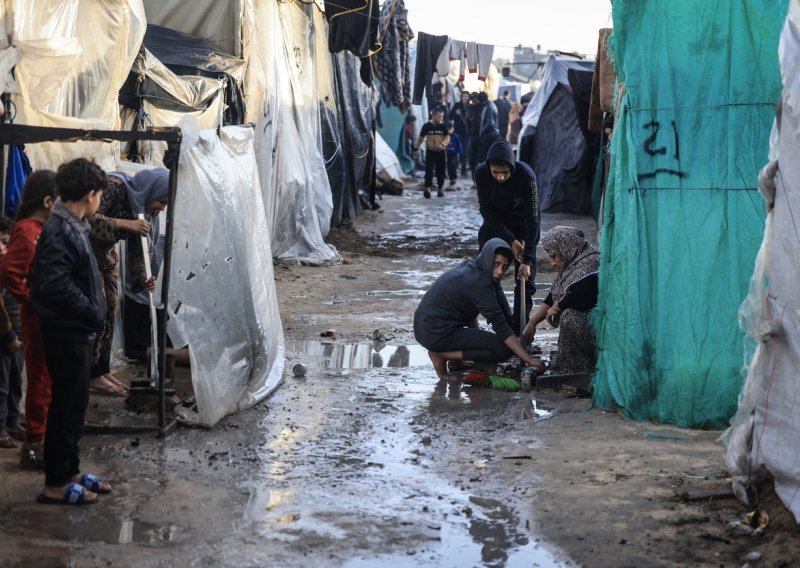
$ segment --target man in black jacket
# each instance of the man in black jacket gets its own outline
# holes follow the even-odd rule
[[[543,368],[543,362],[528,355],[511,329],[511,313],[500,282],[511,262],[512,254],[510,246],[501,239],[490,239],[482,248],[478,257],[464,262],[440,276],[425,294],[414,314],[414,330],[417,341],[427,349],[437,375],[442,380],[450,380],[447,365],[448,361],[459,363],[464,361],[501,362],[517,354],[526,364]],[[477,319],[482,314],[492,327],[493,332],[479,329]]]
[[[540,234],[540,220],[538,192],[534,173],[528,165],[516,159],[510,144],[503,139],[494,143],[489,149],[486,160],[475,170],[475,181],[477,185],[479,205],[483,223],[479,230],[479,246],[483,246],[489,239],[500,238],[510,242],[515,260],[515,273],[517,281],[514,293],[513,329],[516,335],[520,335],[520,279],[524,278],[529,284],[526,288],[526,316],[530,311],[532,295],[535,291],[534,278],[536,270],[536,250]]]
[[[102,194],[108,183],[106,175],[96,164],[84,159],[77,159],[60,166],[55,178],[60,198],[55,201],[38,241],[32,277],[32,304],[41,321],[42,338],[46,361],[52,380],[52,397],[49,409],[44,445],[45,487],[37,499],[40,503],[57,504],[88,504],[96,502],[97,493],[109,493],[112,487],[95,476],[80,473],[79,444],[89,397],[89,384],[93,345],[97,332],[103,328],[106,312],[105,300],[100,289],[98,267],[88,238],[89,228],[87,220],[98,208]]]

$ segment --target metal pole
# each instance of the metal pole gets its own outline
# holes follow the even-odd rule
[[[177,180],[180,150],[180,139],[176,142],[168,142],[168,152],[172,157],[169,169],[170,173],[169,180],[169,203],[166,214],[166,230],[163,263],[163,272],[161,296],[162,309],[158,316],[159,344],[158,362],[159,380],[159,406],[158,410],[159,428],[165,435],[166,423],[165,382],[167,336],[166,327],[168,316],[169,289],[171,270],[171,261],[173,241],[174,218],[176,205],[177,187]]]

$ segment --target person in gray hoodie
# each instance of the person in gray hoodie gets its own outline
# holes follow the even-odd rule
[[[517,354],[525,364],[543,368],[544,362],[529,356],[512,330],[510,309],[501,286],[501,281],[513,258],[511,247],[503,239],[495,238],[485,242],[477,258],[465,261],[440,276],[425,294],[414,314],[414,330],[417,341],[427,349],[438,378],[445,380],[451,379],[447,367],[448,361],[458,364],[463,361],[501,362]],[[478,315],[484,315],[494,332],[478,329]]]

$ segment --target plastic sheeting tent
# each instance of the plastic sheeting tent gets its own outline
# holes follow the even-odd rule
[[[797,411],[800,394],[796,373],[800,366],[800,287],[800,265],[797,261],[800,248],[796,212],[800,210],[800,0],[792,0],[780,41],[779,54],[783,83],[782,109],[777,123],[779,135],[768,165],[761,173],[759,185],[767,201],[775,207],[768,215],[764,237],[751,282],[750,292],[740,311],[742,322],[753,343],[754,349],[738,410],[727,433],[728,461],[736,494],[747,504],[750,490],[763,481],[766,471],[772,476],[777,494],[800,523],[800,436],[800,415]]]
[[[20,56],[14,71],[18,92],[12,99],[16,110],[15,123],[36,126],[88,129],[119,129],[120,121],[117,94],[127,76],[145,32],[146,24],[144,11],[139,0],[99,3],[66,0],[55,3],[44,0],[8,0],[0,3],[0,22],[4,23],[3,48],[7,39]],[[63,162],[78,157],[92,158],[105,169],[113,169],[119,150],[118,144],[107,144],[96,142],[79,142],[71,144],[38,143],[27,149],[34,168],[56,167]]]
[[[755,189],[758,170],[767,159],[769,127],[781,84],[775,54],[780,26],[785,14],[786,2],[742,0],[710,4],[702,0],[683,0],[667,3],[618,0],[613,3],[614,32],[610,40],[619,81],[626,90],[617,117],[611,151],[612,159],[601,241],[600,300],[595,314],[600,358],[594,380],[594,400],[599,406],[618,408],[628,417],[695,427],[724,425],[733,414],[742,383],[743,338],[737,327],[737,307],[745,295],[764,226],[764,207]]]
[[[193,17],[183,19],[179,16],[188,4],[185,0],[144,0],[151,23],[168,26],[185,33],[202,33],[211,40],[231,37],[224,35],[229,28],[240,29],[242,57],[246,62],[243,90],[246,102],[246,121],[255,124],[257,159],[273,254],[279,260],[323,264],[337,262],[338,254],[322,240],[329,230],[333,209],[333,202],[322,150],[320,102],[333,88],[324,84],[326,75],[319,67],[329,65],[329,61],[318,62],[316,42],[326,42],[324,24],[317,8],[302,2],[266,2],[248,0],[226,3],[228,12],[221,13],[221,3],[210,0],[192,2]]]
[[[545,65],[542,84],[533,97],[523,118],[523,127],[519,142],[519,159],[529,164],[536,174],[541,210],[546,211],[588,214],[591,204],[591,189],[598,146],[598,137],[589,133],[587,129],[587,118],[594,62],[551,55]]]
[[[269,234],[254,153],[253,130],[239,129],[228,130],[203,132],[196,144],[184,137],[187,149],[180,168],[179,195],[175,208],[176,242],[173,267],[184,279],[174,275],[170,325],[179,324],[191,347],[192,371],[199,411],[185,418],[210,426],[223,416],[262,399],[276,385],[283,373],[283,336],[275,297]],[[118,92],[130,70],[145,31],[144,11],[139,1],[94,3],[65,1],[57,4],[44,0],[0,3],[4,22],[17,27],[6,31],[20,58],[15,71],[20,93],[12,98],[17,109],[16,122],[43,126],[116,129],[119,125]],[[116,169],[117,144],[79,142],[67,144],[36,144],[28,147],[34,168],[55,168],[65,160],[80,156],[92,157],[108,170]]]

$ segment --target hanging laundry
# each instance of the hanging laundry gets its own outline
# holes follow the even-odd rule
[[[465,46],[465,42],[459,40],[451,39],[450,42],[449,57],[450,61],[456,61],[461,60],[464,55]]]
[[[477,44],[474,42],[467,42],[465,50],[466,54],[467,70],[468,68],[469,73],[476,73],[478,70],[478,55]]]
[[[8,153],[8,161],[6,173],[6,181],[4,211],[5,215],[12,218],[16,215],[17,209],[21,201],[23,187],[28,176],[32,171],[28,158],[24,150],[24,146],[16,145],[10,145]]]
[[[429,90],[436,64],[449,38],[445,35],[441,36],[435,36],[420,32],[418,36],[417,47],[417,56],[412,100],[413,104],[421,104],[424,91]]]
[[[435,67],[437,74],[441,77],[445,77],[449,75],[450,65],[449,52],[450,54],[450,40],[448,39],[439,56],[436,62],[436,67]]]
[[[494,45],[481,44],[477,44],[478,66],[478,79],[483,81],[488,77],[490,68],[492,61],[494,49]]]
[[[411,106],[411,73],[409,63],[409,42],[415,35],[408,24],[407,13],[403,0],[386,1],[380,11],[379,23],[380,41],[383,49],[372,57],[374,71],[389,95],[392,104],[404,111]]]
[[[378,0],[337,0],[333,2],[325,0],[325,16],[329,25],[328,40],[330,53],[337,53],[347,49],[359,57],[366,57],[379,48],[378,41],[378,23],[379,9]]]
[[[349,50],[361,59],[360,75],[363,82],[370,87],[373,83],[372,68],[369,57],[381,48],[378,39],[379,0],[336,0],[335,2],[325,1],[325,15],[329,25],[328,41],[330,53],[337,53],[344,50]]]

